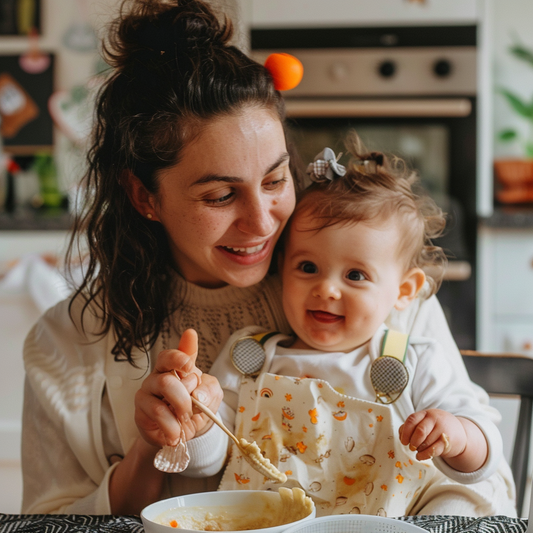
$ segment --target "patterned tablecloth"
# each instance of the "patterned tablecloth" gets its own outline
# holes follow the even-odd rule
[[[27,533],[60,533],[65,532],[88,533],[143,533],[144,531],[140,518],[135,516],[99,516],[77,515],[14,515],[0,514],[0,533],[22,532]],[[452,516],[420,516],[416,517],[404,517],[399,519],[416,525],[432,533],[523,533],[527,526],[527,520],[500,516],[481,518],[458,517]]]

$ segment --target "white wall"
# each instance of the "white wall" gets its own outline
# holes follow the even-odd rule
[[[533,101],[533,66],[529,66],[525,63],[516,59],[509,54],[508,49],[518,39],[533,50],[533,33],[531,29],[531,21],[533,21],[533,0],[493,0],[493,69],[495,90],[499,87],[505,87],[524,97],[528,101]],[[507,103],[501,95],[495,94],[494,99],[494,131],[497,132],[504,128],[515,127],[525,131],[525,124],[510,109]],[[519,147],[495,142],[494,151],[497,157],[508,155],[521,155]]]
[[[21,504],[22,482],[20,466],[20,442],[24,376],[22,356],[23,342],[28,332],[44,309],[31,294],[30,287],[32,282],[42,291],[55,290],[49,278],[40,278],[33,276],[39,272],[33,268],[41,264],[34,256],[40,253],[63,255],[66,233],[61,231],[32,232],[2,231],[0,235],[0,337],[2,341],[0,360],[3,369],[0,375],[0,513],[19,513]]]

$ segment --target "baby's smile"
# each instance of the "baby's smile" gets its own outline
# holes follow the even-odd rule
[[[337,315],[326,311],[318,310],[308,310],[308,314],[312,315],[312,318],[319,322],[327,324],[330,323],[334,323],[340,321],[344,319],[344,315]]]

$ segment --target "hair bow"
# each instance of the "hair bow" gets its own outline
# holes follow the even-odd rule
[[[318,182],[322,182],[327,180],[332,181],[337,177],[341,177],[345,175],[346,169],[344,166],[338,163],[338,159],[342,156],[341,152],[337,157],[333,150],[327,147],[314,158],[314,162],[309,164],[307,168],[307,172],[313,181]]]

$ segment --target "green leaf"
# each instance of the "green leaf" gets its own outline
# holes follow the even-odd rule
[[[501,94],[505,97],[512,108],[520,115],[529,120],[533,120],[533,106],[523,101],[520,97],[509,91],[505,89],[501,89]]]
[[[526,156],[529,158],[533,158],[533,142],[527,142],[525,148]]]
[[[498,136],[500,141],[510,141],[516,139],[518,135],[517,134],[516,130],[511,129],[508,129],[501,131]]]
[[[86,99],[89,93],[89,91],[87,87],[83,85],[77,85],[79,86],[74,86],[71,90],[70,95],[73,102],[77,104],[81,103],[82,101]]]
[[[522,45],[519,44],[512,46],[509,50],[515,57],[532,65],[533,67],[533,50],[527,48]]]

